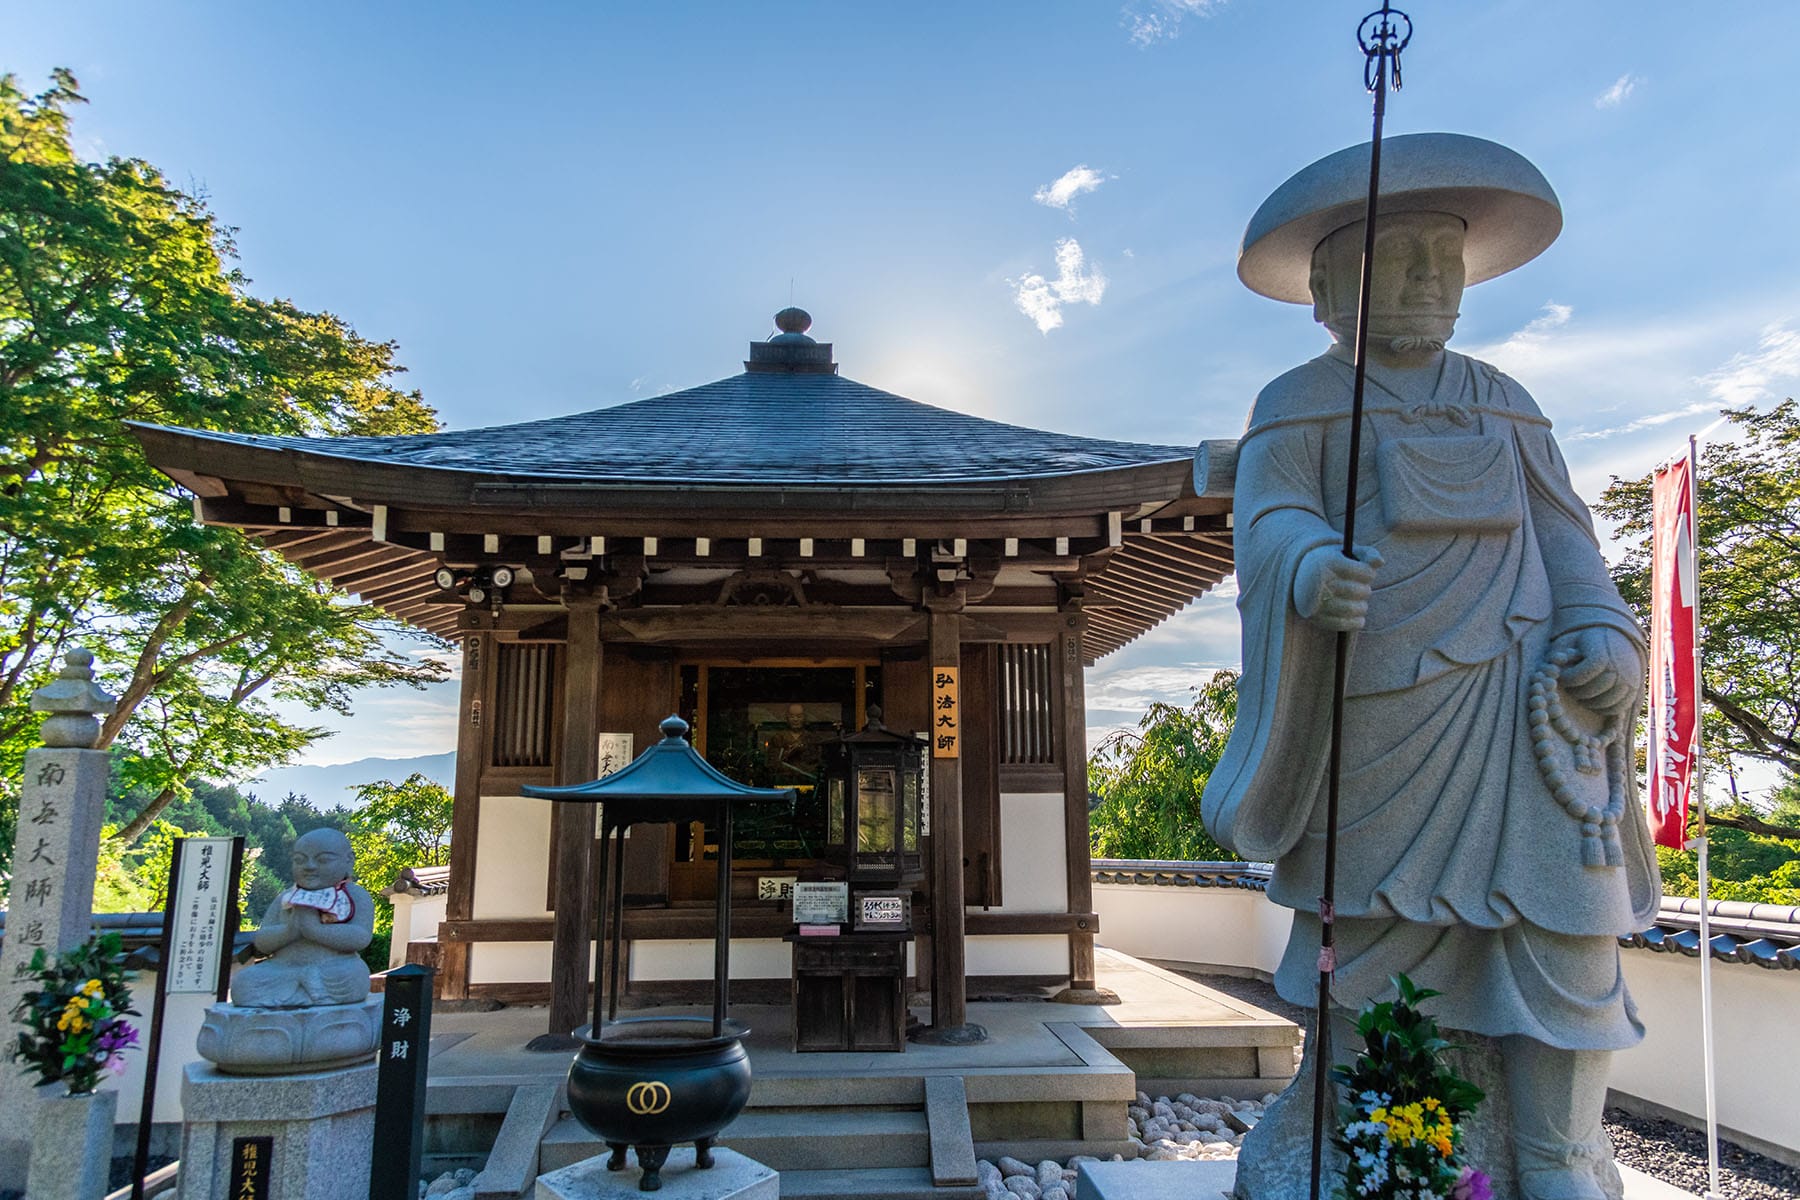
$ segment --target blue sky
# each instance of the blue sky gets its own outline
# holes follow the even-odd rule
[[[501,423],[613,404],[730,375],[789,298],[810,310],[848,376],[931,403],[1061,431],[1183,445],[1236,433],[1259,385],[1324,345],[1306,311],[1253,296],[1232,271],[1239,235],[1259,200],[1302,164],[1368,136],[1368,105],[1352,33],[1367,4],[1178,0],[948,4],[142,4],[6,3],[2,67],[33,88],[58,64],[74,69],[91,101],[75,127],[83,153],[138,155],[200,189],[232,226],[255,290],[340,314],[367,336],[396,339],[413,383],[454,428]],[[1490,358],[1525,383],[1557,425],[1580,492],[1592,499],[1612,475],[1644,472],[1726,403],[1764,403],[1795,392],[1800,372],[1800,162],[1793,125],[1800,108],[1800,6],[1412,1],[1417,29],[1387,129],[1464,131],[1507,143],[1537,163],[1563,198],[1565,233],[1540,260],[1468,294],[1455,347]],[[1236,614],[1224,596],[1202,603],[1089,673],[1094,728],[1127,722],[1149,697],[1180,697],[1202,669],[1236,661]],[[310,762],[448,749],[455,698],[447,687],[426,695],[372,694]]]

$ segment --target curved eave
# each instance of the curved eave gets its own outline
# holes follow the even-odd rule
[[[853,483],[800,476],[783,479],[590,478],[398,463],[308,449],[263,445],[230,434],[130,423],[151,464],[192,488],[191,480],[244,481],[322,496],[353,496],[362,502],[437,509],[475,510],[493,515],[631,509],[701,512],[741,510],[747,505],[802,511],[865,512],[918,511],[925,503],[977,514],[1057,501],[1057,509],[1071,509],[1150,485],[1164,503],[1191,489],[1191,454],[1171,449],[1169,458],[1070,470],[938,478],[895,478]]]
[[[830,520],[840,532],[914,526],[938,536],[984,538],[1105,533],[1109,527],[1123,531],[1086,580],[1086,658],[1090,663],[1133,641],[1205,594],[1232,571],[1230,463],[1196,481],[1192,456],[1064,473],[955,481],[881,482],[855,486],[809,482],[673,483],[566,480],[362,460],[310,450],[250,444],[229,435],[141,424],[132,426],[151,464],[208,502],[242,508],[220,523],[237,525],[316,577],[443,638],[456,636],[463,608],[444,602],[429,577],[440,559],[422,547],[425,531],[511,535],[727,536],[810,536],[817,523]],[[277,505],[320,510],[344,521],[343,528],[289,528],[276,522]],[[370,533],[371,513],[382,512],[390,542],[377,542]],[[1139,527],[1153,513],[1155,529]]]

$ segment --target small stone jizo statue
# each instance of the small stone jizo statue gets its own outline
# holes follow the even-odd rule
[[[270,956],[240,971],[232,981],[231,1002],[242,1007],[270,1009],[359,1003],[369,996],[369,970],[358,955],[372,940],[374,908],[369,892],[353,881],[354,853],[346,836],[333,829],[315,829],[296,840],[292,853],[293,885],[275,898],[264,915],[254,941],[257,950]]]
[[[1610,1052],[1635,1045],[1644,1034],[1621,976],[1617,936],[1646,927],[1659,905],[1660,877],[1636,795],[1630,736],[1644,678],[1643,634],[1610,578],[1547,421],[1525,389],[1487,364],[1447,351],[1465,288],[1535,258],[1561,231],[1560,205],[1539,171],[1516,153],[1478,138],[1422,133],[1384,142],[1383,195],[1371,272],[1366,408],[1361,433],[1355,558],[1343,555],[1350,409],[1369,153],[1366,144],[1327,157],[1299,172],[1264,202],[1247,229],[1238,274],[1253,291],[1310,306],[1335,342],[1324,354],[1274,380],[1258,396],[1239,446],[1234,504],[1244,666],[1236,725],[1203,797],[1203,818],[1219,841],[1249,859],[1275,862],[1269,897],[1294,910],[1293,933],[1275,981],[1284,999],[1310,1007],[1316,998],[1334,637],[1350,631],[1336,884],[1334,1008],[1342,1014],[1391,995],[1394,974],[1444,993],[1430,1008],[1455,1042],[1459,1031],[1492,1040],[1498,1078],[1484,1078],[1488,1169],[1503,1200],[1617,1200],[1621,1187],[1601,1121]],[[1286,1106],[1294,1120],[1266,1120],[1244,1146],[1238,1190],[1258,1200],[1305,1194],[1310,1094]],[[1333,1045],[1340,1061],[1358,1049],[1339,1034]]]

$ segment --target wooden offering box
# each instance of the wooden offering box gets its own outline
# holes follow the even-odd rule
[[[869,932],[828,936],[787,935],[794,947],[792,981],[794,1049],[798,1052],[849,1051],[904,1051],[906,1024],[907,945],[913,940],[911,932]]]

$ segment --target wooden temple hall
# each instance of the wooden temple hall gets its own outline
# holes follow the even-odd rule
[[[808,945],[796,933],[791,884],[872,877],[905,901],[901,993],[930,993],[933,1028],[963,1028],[968,994],[1094,987],[1096,919],[1091,907],[1083,669],[1182,609],[1233,569],[1229,488],[1196,490],[1194,448],[1095,440],[998,423],[888,394],[839,375],[831,347],[806,335],[810,317],[794,308],[777,315],[780,333],[752,345],[743,373],[689,390],[546,420],[417,436],[302,438],[136,427],[151,462],[194,494],[198,521],[241,528],[309,574],[461,647],[462,672],[447,921],[413,956],[438,962],[440,995],[550,1003],[552,1033],[585,1024],[598,866],[595,806],[526,798],[522,786],[587,783],[656,743],[661,720],[678,713],[707,762],[742,784],[793,789],[793,801],[744,808],[731,824],[731,978],[737,999],[786,999]],[[698,1000],[711,979],[719,831],[691,823],[633,826],[623,848],[622,925],[627,1003]],[[846,737],[867,729],[918,733],[917,768],[895,785],[853,775],[848,797],[840,766]]]

